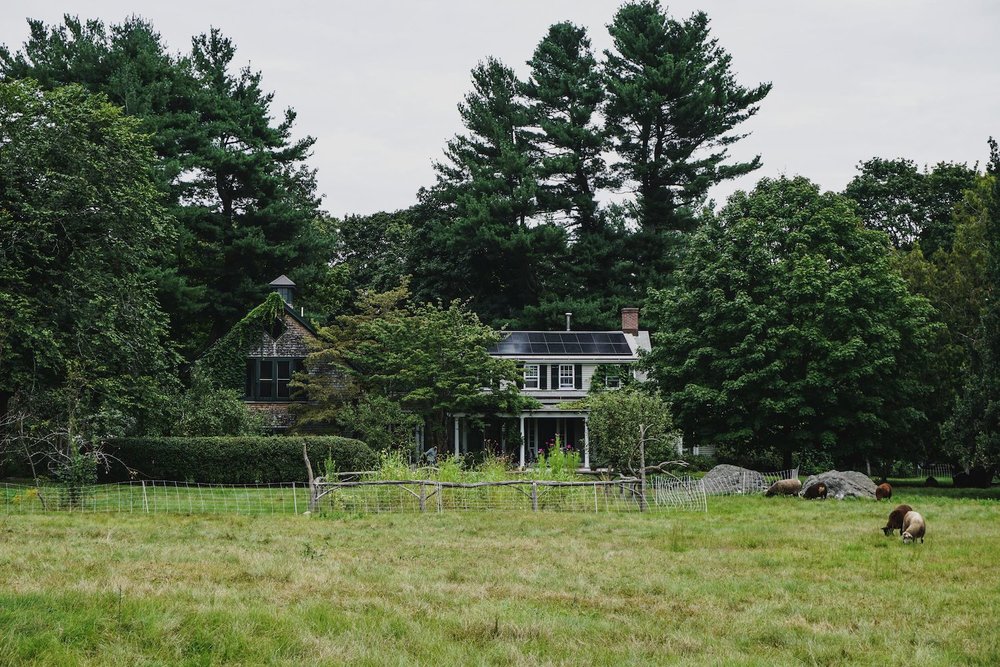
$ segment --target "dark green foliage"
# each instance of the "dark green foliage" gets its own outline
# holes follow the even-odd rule
[[[637,187],[640,226],[647,231],[670,230],[690,231],[695,225],[694,215],[712,185],[753,171],[760,165],[759,156],[748,162],[726,164],[727,148],[744,136],[731,131],[758,111],[757,105],[771,90],[770,83],[747,89],[735,82],[730,55],[710,36],[707,15],[699,11],[683,22],[669,17],[657,0],[624,4],[609,27],[615,48],[605,52],[605,80],[608,93],[604,113],[615,150],[624,159],[614,167],[620,181]]]
[[[413,230],[412,221],[413,210],[402,210],[390,213],[381,212],[365,216],[353,215],[332,222],[336,234],[335,253],[337,264],[346,268],[350,296],[356,297],[360,291],[386,292],[400,284],[406,274],[406,265]]]
[[[596,393],[588,397],[583,403],[590,411],[589,421],[595,454],[594,459],[599,466],[609,466],[617,472],[637,472],[640,466],[640,440],[644,437],[645,459],[646,465],[654,465],[664,461],[676,459],[676,450],[670,406],[657,395],[642,391],[634,386],[613,391]]]
[[[917,240],[924,254],[929,258],[939,249],[950,251],[954,234],[953,209],[961,200],[965,191],[973,186],[977,177],[976,171],[962,164],[940,162],[931,170],[919,171],[914,161],[903,159],[890,160],[874,158],[859,165],[859,172],[845,188],[844,194],[857,202],[859,215],[867,227],[885,232],[895,248],[910,249]]]
[[[170,316],[172,336],[189,360],[197,356],[264,296],[267,283],[282,272],[304,287],[300,301],[309,308],[329,281],[327,263],[333,250],[315,223],[318,213],[314,173],[303,165],[314,142],[313,138],[291,139],[295,113],[288,109],[277,124],[272,123],[272,94],[261,91],[261,75],[247,67],[234,72],[235,46],[216,29],[194,38],[189,56],[173,56],[150,24],[136,17],[111,26],[66,16],[63,25],[47,26],[38,21],[29,21],[31,36],[19,53],[0,49],[0,73],[5,79],[34,78],[47,88],[73,83],[104,94],[139,121],[139,127],[150,135],[157,158],[157,185],[167,205],[175,238],[158,246],[156,259],[145,271],[159,283],[159,301]]]
[[[737,193],[718,217],[709,218],[695,235],[675,288],[657,293],[646,315],[658,330],[649,359],[654,378],[671,402],[688,444],[712,443],[737,453],[775,450],[783,455],[783,468],[790,467],[794,453],[820,448],[833,454],[836,460],[856,465],[866,457],[889,460],[911,456],[919,459],[928,440],[935,439],[924,409],[931,392],[926,375],[929,349],[941,328],[925,298],[910,296],[902,279],[892,270],[885,235],[862,227],[846,197],[821,192],[806,179],[763,179],[751,194]]]
[[[115,457],[141,479],[150,479],[225,484],[245,484],[305,481],[307,476],[303,455],[303,444],[307,447],[314,471],[318,471],[320,463],[330,457],[339,471],[355,471],[370,470],[376,463],[375,453],[361,441],[332,436],[242,436],[238,437],[177,437],[124,439],[111,441],[106,448],[108,454]],[[116,463],[105,477],[109,481],[130,479],[129,471]]]
[[[159,246],[171,242],[172,233],[153,182],[154,159],[137,123],[105,100],[75,85],[44,93],[32,82],[0,83],[0,311],[0,416],[6,415],[10,400],[40,420],[54,419],[73,435],[135,434],[157,429],[162,407],[176,389],[176,357],[167,344],[166,320],[157,303],[147,274]]]
[[[566,22],[553,25],[538,45],[529,63],[531,74],[523,88],[532,123],[540,128],[535,141],[541,150],[537,171],[539,181],[538,202],[542,211],[563,214],[578,236],[597,231],[600,222],[596,197],[597,190],[607,185],[606,169],[601,155],[606,143],[601,127],[596,123],[596,116],[604,95],[601,77],[586,29]]]
[[[199,380],[206,382],[210,387],[241,391],[244,385],[247,357],[250,351],[261,344],[263,333],[272,329],[285,315],[285,302],[277,292],[271,292],[264,302],[249,312],[207,351],[194,364],[192,374]]]
[[[213,386],[202,378],[196,378],[190,387],[176,401],[173,412],[177,414],[167,434],[174,436],[219,436],[258,435],[263,433],[265,424],[263,414],[250,409],[243,400],[243,391]]]
[[[447,417],[456,413],[517,413],[526,402],[516,388],[521,376],[514,362],[489,356],[488,347],[499,340],[499,333],[481,323],[477,316],[458,302],[448,305],[411,303],[405,286],[383,294],[365,294],[356,307],[359,314],[340,316],[333,324],[319,330],[320,347],[305,360],[308,368],[314,371],[333,368],[349,379],[347,383],[328,373],[316,372],[304,378],[302,383],[310,402],[298,408],[301,426],[338,424],[356,435],[377,435],[381,442],[370,442],[375,448],[401,447],[411,438],[416,424],[425,426],[428,440],[440,446],[447,437]]]
[[[992,191],[988,201],[984,231],[986,262],[985,289],[979,335],[973,348],[970,372],[947,430],[954,447],[956,456],[965,466],[983,466],[990,470],[1000,469],[1000,291],[1000,194],[1000,150],[992,138],[990,144],[991,153],[987,173],[992,183]]]
[[[466,131],[448,142],[444,161],[435,164],[437,182],[433,188],[419,192],[420,204],[414,211],[413,239],[409,261],[415,295],[420,301],[469,299],[470,307],[486,321],[495,324],[515,318],[525,306],[536,303],[548,277],[566,253],[566,233],[562,228],[546,224],[534,226],[530,223],[538,211],[537,151],[529,129],[530,115],[520,95],[520,84],[511,69],[491,57],[472,70],[473,90],[458,107]]]

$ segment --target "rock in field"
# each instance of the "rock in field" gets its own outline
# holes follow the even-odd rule
[[[803,489],[807,489],[816,483],[823,482],[828,488],[828,497],[839,499],[847,497],[869,498],[874,499],[876,492],[876,485],[868,476],[863,473],[855,471],[839,471],[833,470],[816,475],[810,476],[803,485]]]
[[[707,494],[755,494],[764,491],[767,487],[764,476],[760,472],[732,465],[720,464],[711,469],[705,476],[703,480]]]

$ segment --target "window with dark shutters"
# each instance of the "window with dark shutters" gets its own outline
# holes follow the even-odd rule
[[[574,374],[574,387],[578,390],[582,389],[582,364],[576,364]]]
[[[544,390],[548,390],[548,365],[540,365],[539,367],[540,389]]]
[[[559,364],[553,364],[550,366],[551,370],[551,380],[550,387],[555,390],[560,388],[559,379]]]

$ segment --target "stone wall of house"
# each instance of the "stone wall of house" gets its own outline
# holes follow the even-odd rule
[[[291,427],[294,423],[295,419],[290,410],[291,403],[287,402],[267,402],[249,401],[245,403],[250,410],[264,414],[265,418],[265,426],[277,430],[285,430]]]
[[[307,341],[315,338],[313,334],[295,318],[286,312],[283,316],[285,331],[277,339],[273,339],[268,333],[262,332],[260,345],[256,348],[251,350],[248,356],[253,357],[264,357],[303,358],[310,352]]]

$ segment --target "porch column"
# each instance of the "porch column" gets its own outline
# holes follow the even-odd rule
[[[525,418],[523,414],[520,417],[520,434],[521,438],[520,447],[520,468],[525,469],[526,460],[525,427]]]
[[[467,420],[462,419],[462,450],[463,454],[468,453],[468,425]]]
[[[589,419],[586,415],[584,418],[584,460],[583,464],[585,469],[590,470],[590,466],[589,435]]]
[[[460,430],[459,417],[454,417],[454,454],[457,458],[460,454]]]

